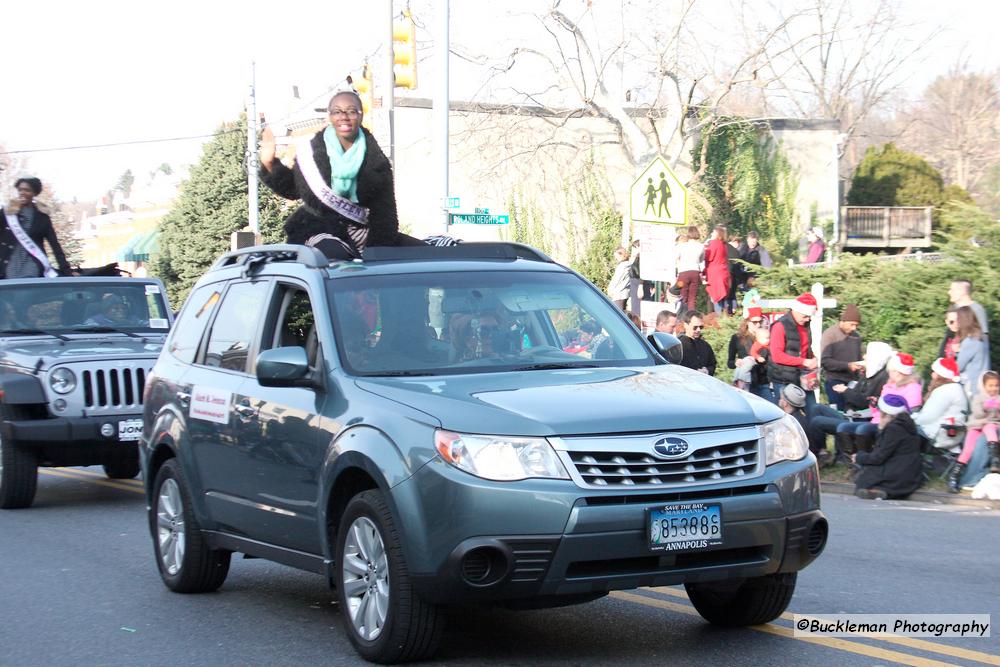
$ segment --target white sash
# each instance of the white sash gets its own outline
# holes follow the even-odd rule
[[[41,264],[44,278],[58,277],[59,273],[52,267],[46,255],[33,241],[20,225],[17,216],[5,212],[6,221],[14,236],[24,249],[37,261]]]
[[[334,193],[324,181],[314,160],[310,139],[297,142],[296,161],[309,187],[313,193],[324,205],[359,225],[368,225],[369,209]]]

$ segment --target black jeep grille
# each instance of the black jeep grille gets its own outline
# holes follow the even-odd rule
[[[114,369],[93,371],[87,370],[82,373],[82,380],[85,406],[89,408],[98,407],[137,407],[142,405],[142,397],[147,371],[143,368],[118,368]]]

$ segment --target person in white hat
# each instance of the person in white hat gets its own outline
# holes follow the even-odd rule
[[[806,238],[809,244],[808,246],[805,264],[812,264],[824,261],[826,247],[823,238],[823,230],[819,227],[814,227],[806,231]]]
[[[923,480],[923,463],[921,440],[910,414],[906,400],[898,394],[884,394],[879,400],[878,405],[881,416],[876,444],[871,452],[860,451],[851,458],[861,468],[856,480],[855,495],[861,498],[870,499],[905,498],[918,489]]]

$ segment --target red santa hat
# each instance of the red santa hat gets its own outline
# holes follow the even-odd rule
[[[747,308],[744,315],[745,319],[763,318],[763,313],[762,308],[752,306]]]
[[[889,370],[893,370],[905,375],[911,375],[914,370],[914,361],[912,355],[898,352],[892,357],[891,357],[887,365]]]
[[[814,315],[817,309],[817,302],[813,294],[805,293],[796,298],[791,307],[791,310],[810,317]]]
[[[939,358],[932,363],[932,371],[941,377],[948,380],[957,381],[961,378],[957,363],[954,359],[946,358]]]

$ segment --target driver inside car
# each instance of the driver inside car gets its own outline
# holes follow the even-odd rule
[[[452,318],[449,326],[450,336],[456,361],[460,362],[486,358],[497,357],[503,354],[516,354],[520,352],[521,336],[517,335],[509,324],[495,312],[488,311],[483,313],[455,314]]]

